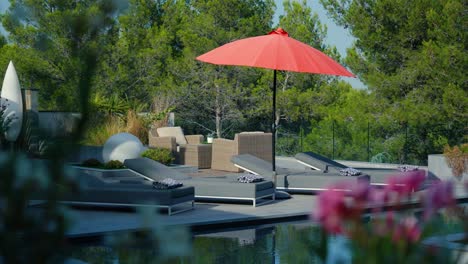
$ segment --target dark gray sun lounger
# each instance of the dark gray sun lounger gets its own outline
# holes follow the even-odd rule
[[[326,171],[334,173],[339,173],[340,170],[345,169],[349,167],[341,163],[335,161],[313,152],[303,152],[295,155],[295,158],[298,162],[315,170]],[[396,169],[386,168],[356,168],[364,174],[367,174],[371,176],[371,185],[385,185],[385,182],[388,176],[399,174],[397,173],[401,172]]]
[[[124,161],[124,165],[128,168],[136,172],[145,178],[154,181],[160,181],[166,178],[170,178],[183,183],[186,186],[193,186],[195,189],[195,200],[227,201],[238,200],[252,201],[254,207],[261,204],[268,203],[275,200],[275,190],[273,182],[268,180],[254,183],[239,183],[235,175],[229,175],[218,177],[192,177],[180,172],[153,160],[146,158],[139,158],[135,159],[128,159]]]
[[[151,207],[166,208],[169,215],[175,214],[194,209],[194,187],[182,187],[164,190],[155,189],[150,181],[143,179],[129,170],[115,171],[109,178],[109,173],[103,173],[102,171],[81,169],[72,167],[75,173],[74,175],[81,188],[79,194],[69,194],[65,196],[62,202],[67,204],[80,205],[124,207]],[[190,204],[189,208],[181,206],[184,204]]]
[[[281,168],[276,169],[277,177],[277,189],[286,191],[290,193],[307,193],[326,190],[330,185],[338,181],[369,181],[369,175],[349,176],[342,176],[336,173],[328,173],[321,171],[310,171],[296,172]],[[248,172],[266,177],[272,177],[272,164],[269,162],[249,154],[234,155],[231,160],[236,166]]]

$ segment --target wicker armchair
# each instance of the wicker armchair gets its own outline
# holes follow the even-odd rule
[[[184,158],[180,156],[179,150],[181,145],[182,146],[197,145],[202,143],[204,139],[203,135],[185,135],[180,127],[162,127],[154,129],[154,128],[150,129],[148,136],[149,147],[153,147],[164,148],[169,149],[173,154],[177,162],[181,164],[186,164]]]
[[[239,172],[243,171],[235,166],[231,161],[231,156],[242,154],[250,154],[272,163],[272,133],[254,132],[243,132],[235,135],[234,140],[219,138],[213,139],[212,150],[212,157],[211,168],[217,170]]]

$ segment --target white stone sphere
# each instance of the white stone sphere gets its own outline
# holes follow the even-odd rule
[[[103,147],[103,161],[107,162],[111,160],[118,160],[123,163],[125,159],[129,159],[136,158],[140,157],[140,155],[145,149],[143,145],[139,139],[135,136],[131,134],[127,133],[119,133],[110,137],[106,142]]]

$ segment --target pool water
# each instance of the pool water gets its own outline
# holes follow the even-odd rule
[[[221,264],[232,263],[322,263],[326,256],[326,263],[352,263],[351,243],[343,236],[332,236],[326,239],[322,229],[310,221],[280,223],[240,229],[227,229],[216,231],[200,231],[188,237],[190,251],[184,251],[184,254],[178,254],[177,248],[181,247],[178,239],[176,230],[169,230],[170,240],[166,237],[158,238],[156,243],[141,239],[136,243],[121,244],[117,247],[110,247],[103,243],[95,245],[79,245],[74,247],[71,258],[89,263],[180,263],[186,264],[199,263],[204,264],[217,263]],[[439,217],[433,224],[439,231],[432,230],[432,235],[439,235],[463,232],[463,226],[458,223],[452,223],[443,217]],[[450,256],[450,251],[440,249],[437,257],[431,255],[430,259],[424,258],[431,263],[446,263]],[[172,251],[172,257],[163,257],[161,253]],[[418,246],[416,254],[420,257],[422,247]],[[385,260],[389,261],[389,256],[385,254]]]
[[[135,248],[121,248],[117,250],[101,245],[82,245],[75,248],[72,254],[72,258],[91,263],[214,263],[320,263],[316,253],[314,252],[313,247],[318,245],[320,230],[310,222],[294,222],[244,229],[214,232],[194,235],[191,240],[192,250],[182,257],[174,257],[167,259],[158,258],[158,253],[150,248],[139,247]]]

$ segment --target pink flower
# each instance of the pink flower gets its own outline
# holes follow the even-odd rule
[[[357,182],[356,182],[350,186],[350,196],[354,198],[356,202],[363,202],[367,203],[369,199],[369,195],[372,189],[369,182],[367,181],[359,181]]]
[[[455,200],[453,194],[453,183],[449,181],[439,182],[435,184],[430,186],[426,193],[424,201],[424,209],[425,207],[424,215],[427,220],[430,216],[438,210],[442,208],[451,206],[455,205]]]
[[[383,205],[389,201],[389,192],[387,189],[371,188],[369,194],[369,201],[376,205]]]
[[[360,202],[362,201],[367,202],[369,194],[370,189],[371,187],[369,182],[367,181],[361,181],[348,180],[344,181],[340,181],[333,184],[328,187],[328,190],[332,190],[345,192],[347,196],[351,197],[352,198],[356,201]]]
[[[328,187],[328,189],[320,194],[317,199],[318,207],[312,217],[321,223],[328,232],[336,234],[337,233],[343,233],[342,222],[351,219],[359,218],[365,208],[368,201],[370,186],[368,182],[344,181],[340,181]]]
[[[387,183],[386,188],[389,191],[396,192],[400,196],[407,195],[416,190],[417,190],[422,183],[425,179],[425,170],[418,170],[416,171],[411,171],[402,173],[398,175],[392,176],[387,179]]]
[[[313,218],[321,223],[328,232],[335,234],[342,233],[343,231],[341,224],[345,217],[347,213],[347,208],[345,204],[345,197],[343,192],[332,189],[329,189],[319,194],[317,201],[319,206],[313,215]]]
[[[418,241],[421,235],[421,230],[419,226],[418,227],[417,219],[414,217],[407,217],[402,220],[395,229],[392,237],[394,241],[407,240],[414,243]]]
[[[381,236],[385,236],[389,234],[394,228],[395,222],[395,215],[393,211],[389,211],[385,216],[385,218],[378,221],[373,222],[372,226],[375,234]]]

